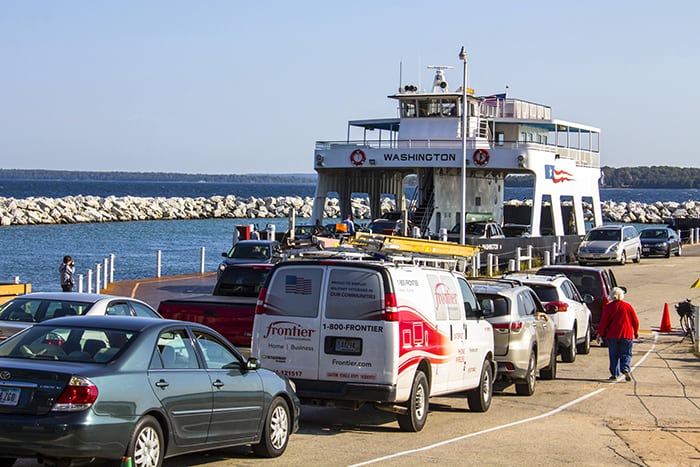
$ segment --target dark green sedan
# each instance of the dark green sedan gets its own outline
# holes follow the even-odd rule
[[[254,453],[264,457],[277,457],[285,451],[289,437],[298,427],[299,401],[289,380],[259,366],[255,359],[247,360],[219,334],[205,326],[189,322],[135,317],[85,316],[52,319],[35,325],[0,343],[0,467],[13,465],[17,458],[30,457],[56,465],[68,465],[72,460],[105,459],[119,463],[129,457],[133,466],[160,466],[165,458],[185,453],[239,445],[252,445]]]

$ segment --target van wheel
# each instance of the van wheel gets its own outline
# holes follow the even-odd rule
[[[577,330],[575,325],[574,327],[568,343],[566,343],[562,351],[562,361],[568,363],[574,362],[576,358],[577,349],[576,344],[576,338]]]
[[[533,350],[530,355],[528,367],[526,375],[524,381],[519,383],[515,383],[516,394],[523,396],[530,396],[534,394],[536,383],[536,358],[534,350]]]
[[[584,355],[589,354],[590,352],[591,344],[590,346],[591,338],[591,334],[590,323],[587,328],[587,329],[584,341],[577,346],[577,352]]]
[[[627,261],[626,256],[626,252],[624,251],[622,251],[619,263],[621,265],[625,265]]]
[[[429,402],[428,397],[429,392],[427,379],[425,375],[422,371],[418,371],[414,379],[409,400],[406,404],[409,413],[403,414],[397,414],[397,421],[402,431],[416,432],[421,431],[425,424],[427,418]]]
[[[548,366],[540,370],[540,377],[545,380],[551,380],[556,379],[557,369],[557,357],[556,344],[553,348],[550,358],[550,361]]]
[[[636,252],[635,256],[633,259],[633,263],[639,263],[641,260],[641,251],[638,249]]]
[[[484,359],[479,386],[467,392],[467,398],[469,409],[473,412],[486,412],[489,408],[491,403],[493,391],[493,381],[492,368],[490,362]]]
[[[680,256],[682,255],[682,246],[679,242],[678,247],[678,248],[675,254],[675,256],[679,257]]]

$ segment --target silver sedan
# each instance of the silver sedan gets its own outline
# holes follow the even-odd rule
[[[0,341],[36,323],[61,316],[86,315],[96,316],[103,315],[138,316],[156,318],[162,318],[154,309],[144,302],[132,298],[99,294],[94,294],[71,292],[38,292],[19,296],[5,303],[0,306]]]

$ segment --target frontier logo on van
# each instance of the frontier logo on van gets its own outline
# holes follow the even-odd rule
[[[458,304],[457,295],[456,293],[451,293],[448,286],[444,283],[440,282],[435,284],[434,289],[434,299],[436,312],[440,307],[445,306],[450,307]]]
[[[265,335],[262,337],[266,338],[272,336],[276,336],[294,338],[310,338],[316,330],[314,329],[305,328],[296,323],[288,321],[276,321],[270,323],[267,327]]]

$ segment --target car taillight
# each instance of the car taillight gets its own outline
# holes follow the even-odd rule
[[[555,307],[557,312],[566,312],[568,309],[568,305],[566,302],[558,301],[548,302],[547,306],[550,306]]]
[[[63,411],[72,412],[85,410],[91,407],[98,396],[98,389],[89,379],[78,376],[72,376],[68,384],[64,389],[53,406],[51,411]]]
[[[521,321],[513,321],[515,322],[511,322],[510,327],[511,332],[518,332],[522,329],[523,325],[523,322]]]
[[[267,294],[267,289],[263,287],[260,291],[256,302],[255,313],[256,315],[263,314],[264,314],[264,301],[265,297]]]
[[[384,302],[385,309],[385,321],[399,321],[399,316],[396,297],[394,293],[386,293],[385,296],[385,304]]]

